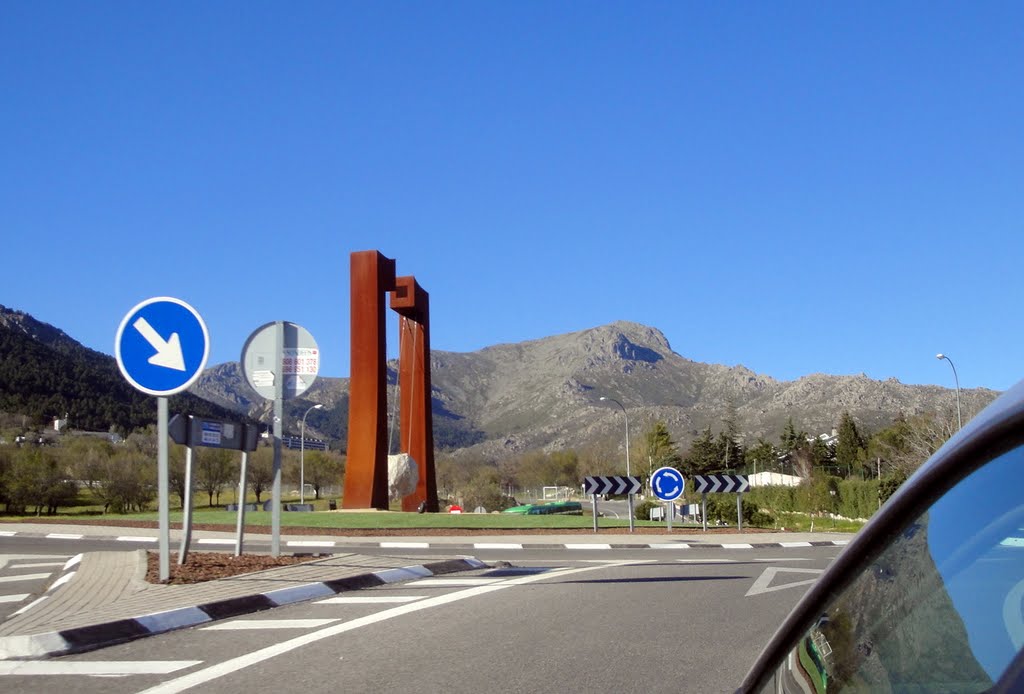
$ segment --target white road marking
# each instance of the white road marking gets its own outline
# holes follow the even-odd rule
[[[564,548],[572,550],[589,550],[593,549],[598,550],[611,550],[611,544],[593,543],[575,543],[577,544],[568,543],[564,545]]]
[[[652,549],[690,549],[690,545],[685,543],[654,543],[647,545]]]
[[[379,544],[380,548],[411,549],[416,549],[429,548],[429,542],[380,542]]]
[[[38,598],[32,602],[22,607],[10,615],[14,616],[22,614],[28,611],[34,607],[48,599],[49,596],[45,595]]]
[[[11,675],[53,675],[92,676],[113,676],[139,674],[168,674],[202,663],[202,661],[192,660],[188,661],[19,661],[0,661],[0,676]]]
[[[303,547],[335,547],[336,543],[332,541],[287,541],[286,546]]]
[[[727,549],[751,549],[753,548],[752,544],[746,543],[733,543],[729,544],[721,544],[722,548]]]
[[[523,545],[516,543],[477,543],[472,546],[476,549],[523,549]]]
[[[376,604],[399,603],[406,603],[423,599],[427,596],[401,595],[394,595],[390,596],[339,596],[318,601],[313,604]]]
[[[2,577],[0,577],[0,583],[5,583],[18,582],[32,580],[38,580],[48,578],[52,573],[36,573],[34,574],[26,574]]]
[[[813,569],[768,567],[754,583],[744,596],[747,597],[789,588],[812,584],[817,580],[817,576],[821,574],[824,570]],[[781,573],[815,574],[815,578],[787,583],[771,585],[774,578]]]
[[[475,578],[447,578],[425,579],[418,580],[413,584],[417,587],[428,586],[466,586],[487,585],[507,580],[506,578],[481,577]]]
[[[197,540],[197,544],[216,545],[234,545],[236,541],[232,539],[206,538],[202,538]]]
[[[788,548],[805,547],[810,547],[812,546],[810,542],[779,542],[780,546]]]
[[[10,603],[19,602],[25,599],[31,595],[29,594],[14,594],[10,595],[0,595],[0,603]]]
[[[82,539],[84,536],[81,534],[70,534],[54,533],[46,534],[46,538],[51,539],[66,539],[70,540],[77,539]]]
[[[54,582],[47,588],[47,593],[58,587],[71,580],[74,575],[74,571],[63,575]]]
[[[50,562],[30,563],[11,565],[11,569],[26,569],[30,568],[57,567],[63,566],[64,562],[60,561],[58,562]]]
[[[12,531],[0,531],[0,537],[11,537],[16,535],[16,532]]]
[[[447,604],[513,587],[541,581],[553,577],[551,572],[542,574],[514,578],[495,584],[474,587],[408,604],[391,608],[377,613],[338,624],[251,652],[159,684],[139,694],[175,694],[203,684],[294,650],[343,633],[422,610]],[[586,572],[609,566],[625,566],[639,562],[615,562],[601,566],[576,568],[558,572],[557,576]]]
[[[121,542],[137,542],[141,543],[146,542],[155,542],[159,539],[155,537],[135,536],[120,536],[115,539]]]
[[[222,630],[226,631],[237,630],[289,629],[306,629],[320,627],[340,621],[339,619],[308,619],[274,620],[233,620],[204,627],[200,630]]]

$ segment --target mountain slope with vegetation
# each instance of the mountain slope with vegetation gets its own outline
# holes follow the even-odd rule
[[[29,417],[37,424],[46,424],[54,419],[67,417],[71,427],[94,431],[116,431],[124,434],[156,422],[156,406],[153,398],[136,390],[125,381],[112,357],[86,348],[52,326],[37,321],[27,314],[0,307],[0,411]],[[170,411],[216,418],[237,418],[238,413],[218,406],[192,394],[186,393],[169,398]]]

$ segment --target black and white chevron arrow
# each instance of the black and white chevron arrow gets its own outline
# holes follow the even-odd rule
[[[700,493],[740,493],[747,492],[750,487],[747,477],[743,475],[729,475],[722,474],[718,475],[698,475],[694,476],[694,482],[695,492]]]
[[[588,495],[619,494],[638,494],[641,489],[641,482],[639,478],[630,476],[590,476],[584,478],[584,492]]]

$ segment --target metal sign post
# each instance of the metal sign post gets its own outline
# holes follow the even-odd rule
[[[742,529],[742,493],[748,491],[750,487],[747,477],[743,475],[721,474],[714,475],[698,475],[694,477],[694,489],[702,495],[702,515],[704,530],[707,530],[707,508],[706,503],[707,493],[737,493],[738,528]]]
[[[115,358],[121,373],[132,386],[144,393],[157,396],[159,539],[159,578],[163,581],[170,579],[169,538],[168,405],[166,397],[185,390],[200,377],[209,355],[209,335],[204,321],[195,309],[179,299],[168,297],[154,297],[139,303],[128,312],[120,323],[115,338]]]
[[[193,447],[190,441],[186,449],[184,491],[182,529],[178,565],[184,565],[186,561],[191,539],[193,508]],[[193,417],[189,416],[189,424]]]
[[[246,495],[247,460],[249,452],[243,449],[242,453],[239,485],[238,490],[238,497],[239,501],[237,514],[235,556],[240,556],[243,551],[243,537],[246,505],[245,501]]]
[[[192,459],[194,446],[211,447],[242,451],[241,476],[239,490],[238,519],[236,549],[235,557],[241,554],[244,522],[246,469],[248,452],[256,449],[258,434],[256,427],[229,421],[195,417],[177,414],[170,420],[168,431],[170,438],[176,443],[186,446],[185,500],[183,511],[183,533],[179,558],[179,564],[185,563],[190,545],[193,514],[193,484]]]
[[[320,352],[314,339],[306,329],[284,320],[266,324],[252,333],[243,347],[241,364],[248,383],[262,397],[273,400],[273,440],[272,524],[271,554],[276,557],[280,555],[281,489],[281,454],[283,431],[283,400],[299,396],[311,387],[319,371]]]
[[[592,504],[593,524],[594,532],[597,533],[598,531],[598,495],[593,493],[592,498]]]
[[[158,445],[158,513],[159,537],[158,542],[159,564],[159,576],[161,581],[166,581],[170,578],[169,541],[169,476],[168,453],[168,397],[158,397],[158,423],[157,427]]]
[[[634,529],[632,507],[632,496],[641,490],[641,483],[638,477],[627,476],[592,476],[584,478],[584,493],[594,496],[594,520],[595,532],[597,532],[597,496],[607,494],[629,494],[630,532]]]

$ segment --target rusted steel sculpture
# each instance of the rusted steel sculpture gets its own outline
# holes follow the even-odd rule
[[[384,510],[388,509],[387,432],[386,336],[385,331],[385,294],[395,288],[395,262],[376,251],[353,252],[350,258],[351,276],[350,280],[351,328],[349,425],[346,470],[342,503],[345,508],[375,508]]]
[[[396,278],[396,289],[391,292],[390,307],[400,315],[399,366],[400,448],[409,454],[418,466],[419,476],[416,491],[402,500],[402,511],[417,511],[422,503],[425,511],[438,512],[438,502],[433,451],[429,324],[429,294],[422,289],[412,275]]]
[[[390,307],[400,315],[399,367],[400,445],[417,463],[419,475],[416,491],[402,500],[402,510],[418,510],[422,503],[425,511],[437,512],[438,506],[433,451],[429,326],[429,297],[412,276],[395,278],[395,262],[374,250],[351,253],[351,360],[348,447],[343,502],[344,508],[388,508],[386,339],[384,293],[390,293]]]

